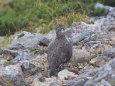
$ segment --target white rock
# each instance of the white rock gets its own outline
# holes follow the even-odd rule
[[[58,78],[62,81],[67,80],[65,79],[69,80],[75,78],[77,75],[75,73],[71,72],[66,69],[63,70],[58,73]]]
[[[113,7],[102,5],[104,4],[98,3],[95,5],[95,8],[105,8],[107,10],[111,9]]]
[[[33,83],[29,86],[62,86],[62,85],[61,81],[57,80],[56,77],[52,77],[50,78],[46,78],[45,82],[40,82],[38,79],[34,79]]]

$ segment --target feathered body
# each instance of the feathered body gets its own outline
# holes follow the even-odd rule
[[[48,46],[47,57],[49,65],[49,76],[57,75],[57,73],[61,70],[61,66],[63,66],[63,64],[69,61],[72,55],[72,46],[70,42],[69,43],[65,36],[61,31],[62,27],[62,25],[58,25],[56,29],[56,37],[54,41]]]

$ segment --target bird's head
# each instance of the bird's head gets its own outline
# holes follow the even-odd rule
[[[64,25],[62,24],[60,24],[56,26],[56,33],[57,37],[59,37],[63,36],[63,32],[62,34],[61,30],[64,29]]]
[[[59,32],[63,29],[64,29],[64,25],[62,24],[60,24],[56,26],[56,31]]]

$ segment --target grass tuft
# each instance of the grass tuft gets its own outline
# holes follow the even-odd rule
[[[101,16],[105,14],[105,8],[101,8],[97,7],[99,8],[95,8],[92,13],[93,16]]]
[[[6,37],[6,39],[0,42],[0,49],[3,48],[9,44],[11,44],[12,40],[12,38],[10,37]]]
[[[15,65],[15,63],[11,61],[8,61],[4,63],[4,67],[8,66],[9,65]]]

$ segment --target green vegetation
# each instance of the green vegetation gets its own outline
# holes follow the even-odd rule
[[[103,37],[98,37],[97,36],[96,41],[103,41],[104,40]]]
[[[19,38],[24,36],[24,33],[22,33],[17,37]]]
[[[0,54],[1,56],[3,52],[0,48]]]
[[[92,13],[93,16],[100,16],[105,14],[105,8],[100,8],[98,7],[97,9],[96,7]]]
[[[87,20],[87,16],[85,14],[75,13],[70,13],[66,16],[62,16],[55,18],[48,24],[44,24],[44,26],[40,29],[40,33],[45,33],[53,29],[54,29],[56,24],[65,24],[66,27],[68,27],[72,22],[77,21],[77,22],[82,21],[86,21]]]
[[[34,32],[38,31],[44,33],[52,29],[54,29],[54,26],[59,23],[63,23],[67,25],[66,26],[70,25],[73,21],[85,21],[87,17],[86,15],[89,15],[95,4],[95,3],[99,1],[100,2],[107,3],[107,0],[72,0],[20,0],[9,0],[9,1],[5,3],[1,3],[2,9],[0,9],[0,35],[8,35],[20,30],[25,30],[29,31]],[[94,14],[101,13],[102,11],[102,10],[98,12],[94,12]],[[114,0],[110,0],[109,2],[113,1],[114,3]],[[80,17],[76,17],[79,16],[80,14]],[[64,21],[63,19],[64,17]]]
[[[11,61],[8,61],[4,63],[4,67],[8,66],[9,65],[15,65],[15,63]]]
[[[6,39],[1,42],[0,43],[0,49],[6,46],[11,43],[12,39],[11,37],[6,37]]]

